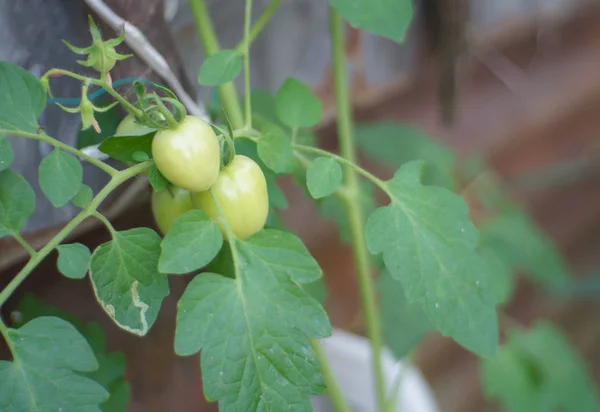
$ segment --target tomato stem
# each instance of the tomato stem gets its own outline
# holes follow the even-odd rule
[[[235,50],[240,53],[244,52],[247,43],[250,44],[254,41],[263,28],[268,22],[274,14],[278,8],[281,3],[281,0],[272,0],[271,2],[259,17],[255,23],[250,29],[249,36],[245,36],[245,38],[237,45]]]
[[[252,128],[251,98],[250,89],[250,40],[249,42],[252,10],[252,0],[246,0],[245,14],[244,31],[244,85],[245,89],[244,93],[245,107],[245,128]]]
[[[220,51],[220,46],[216,37],[215,31],[204,0],[189,0],[190,7],[195,20],[199,36],[204,48],[205,56],[208,57]],[[234,128],[236,129],[244,127],[244,120],[242,110],[240,106],[238,93],[233,82],[229,82],[218,86],[219,95],[221,104],[227,113]]]
[[[341,157],[345,159],[344,184],[348,190],[348,195],[342,198],[346,207],[352,239],[353,252],[359,289],[367,332],[372,348],[372,365],[375,378],[375,386],[378,409],[382,411],[385,406],[386,394],[381,359],[382,337],[380,321],[375,299],[374,286],[366,243],[362,203],[358,197],[359,189],[358,179],[355,167],[349,166],[356,164],[356,150],[353,136],[351,111],[345,58],[344,45],[345,26],[341,17],[335,9],[330,6],[330,28],[331,36],[338,135],[340,145]]]

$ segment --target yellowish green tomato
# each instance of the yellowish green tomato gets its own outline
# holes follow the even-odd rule
[[[225,238],[229,238],[219,218],[219,214],[211,196],[215,197],[230,228],[237,238],[246,239],[258,232],[264,227],[267,218],[269,206],[266,180],[262,171],[256,162],[244,155],[236,155],[232,162],[220,172],[216,181],[209,192],[192,193],[193,206],[200,209],[217,222]]]
[[[169,189],[165,189],[158,191],[154,191],[152,195],[151,205],[154,218],[161,233],[165,235],[171,227],[174,221],[179,217],[193,208],[189,191],[174,186]]]
[[[152,143],[152,152],[155,163],[159,171],[173,184],[193,192],[208,190],[216,180],[220,170],[220,146],[218,138],[209,124],[197,117],[188,115],[177,128],[157,131]]]

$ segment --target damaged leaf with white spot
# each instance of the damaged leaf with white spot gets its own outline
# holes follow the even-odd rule
[[[112,240],[101,245],[94,251],[91,263],[90,276],[97,299],[103,308],[118,326],[134,334],[142,336],[146,334],[156,319],[158,313],[163,300],[169,293],[167,277],[158,271],[158,259],[160,255],[161,238],[156,232],[148,228],[137,228],[129,230],[116,232]]]

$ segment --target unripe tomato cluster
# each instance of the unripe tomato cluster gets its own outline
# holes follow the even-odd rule
[[[266,221],[268,213],[268,197],[265,176],[256,162],[244,155],[236,155],[232,161],[221,170],[219,139],[210,125],[197,117],[187,115],[176,128],[157,131],[152,143],[152,154],[156,167],[171,184],[169,188],[152,193],[152,211],[160,231],[165,235],[176,219],[193,208],[200,209],[215,221],[227,240],[228,236],[224,220],[236,238],[246,239],[262,229]],[[137,125],[132,117],[126,117],[117,130],[119,134],[132,131]]]

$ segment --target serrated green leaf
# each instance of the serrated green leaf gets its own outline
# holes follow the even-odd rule
[[[262,130],[261,136],[258,142],[257,147],[258,155],[267,167],[277,173],[291,173],[297,167],[297,162],[292,149],[290,137],[282,130],[279,127],[272,124],[266,124]]]
[[[323,305],[327,296],[327,290],[323,278],[321,278],[314,282],[306,284],[301,285],[304,290],[311,296]]]
[[[41,161],[39,168],[39,183],[42,190],[45,195],[55,207],[61,207],[67,204],[79,191],[82,185],[83,173],[83,167],[77,158],[58,149],[56,149]]]
[[[62,319],[51,317],[41,317],[33,320],[18,329],[9,329],[7,336],[9,340],[14,358],[14,362],[0,361],[0,410],[18,412],[67,410],[77,412],[85,412],[100,411],[99,404],[107,398],[108,394],[99,384],[79,374],[83,372],[90,372],[98,368],[98,364],[90,347],[85,340],[74,327]]]
[[[598,410],[598,393],[594,384],[586,369],[585,362],[557,328],[546,322],[539,322],[529,330],[511,330],[506,344],[500,348],[497,358],[485,360],[482,365],[482,373],[484,390],[489,397],[499,400],[507,411],[518,412],[540,411],[593,412]]]
[[[205,59],[199,70],[198,80],[201,85],[210,86],[216,86],[227,83],[234,80],[240,73],[242,68],[242,58],[240,54],[234,50],[222,50]]]
[[[322,113],[322,102],[314,95],[309,87],[303,83],[293,78],[287,78],[280,88],[276,96],[275,101],[277,115],[281,122],[292,128],[305,128],[312,127],[318,124],[321,119]]]
[[[148,158],[152,158],[152,140],[157,130],[152,130],[149,134],[147,130],[140,129],[139,133],[144,133],[140,135],[135,135],[136,131],[132,131],[127,135],[109,137],[102,142],[98,148],[102,152],[117,160],[131,163],[136,162],[134,158],[134,153],[139,152],[147,153]]]
[[[32,133],[36,133],[38,128],[37,120],[46,105],[46,93],[38,79],[32,74],[19,67],[6,62],[0,62],[0,94],[3,98],[0,102],[0,128],[9,131],[22,131]]]
[[[273,230],[265,230],[245,241],[231,241],[236,277],[232,278],[212,273],[199,274],[189,285],[178,304],[175,349],[179,355],[191,355],[202,349],[202,371],[205,394],[209,400],[218,400],[221,410],[286,410],[311,411],[309,395],[323,392],[325,388],[320,374],[318,361],[307,338],[322,338],[331,334],[331,327],[322,306],[305,292],[294,280],[306,282],[319,278],[321,271],[300,240],[290,234]]]
[[[329,4],[337,10],[353,27],[363,29],[375,34],[391,39],[398,43],[402,43],[405,37],[408,28],[413,17],[413,9],[412,0],[381,0],[374,4],[371,0],[329,0]]]
[[[155,191],[160,191],[167,188],[169,182],[164,176],[158,169],[154,163],[150,167],[149,171],[148,176],[149,181]]]
[[[380,295],[381,303],[380,315],[386,344],[398,359],[403,358],[412,350],[427,333],[433,331],[434,327],[429,320],[420,304],[408,302],[400,282],[392,278],[385,269],[379,276],[377,283],[378,290]]]
[[[82,184],[78,192],[71,200],[74,205],[80,208],[85,208],[92,201],[93,197],[93,193],[91,188],[87,184]]]
[[[491,356],[495,354],[498,343],[498,328],[495,308],[496,298],[494,287],[485,263],[475,250],[478,245],[477,231],[468,218],[468,208],[463,199],[448,190],[432,186],[425,186],[420,183],[424,162],[411,162],[399,169],[393,178],[384,184],[392,202],[388,206],[377,209],[368,219],[366,227],[367,246],[372,254],[383,253],[384,264],[392,277],[400,281],[409,301],[420,303],[431,321],[443,335],[449,336],[468,349],[482,356]]]
[[[172,274],[185,274],[204,267],[212,261],[221,249],[223,242],[223,238],[217,226],[202,210],[192,210],[176,219],[161,244],[161,251],[158,268],[160,272]]]
[[[12,233],[19,233],[33,213],[35,209],[35,193],[31,187],[23,177],[9,169],[0,172],[0,238]]]
[[[10,141],[4,137],[5,136],[0,135],[0,172],[4,170],[9,168],[12,163],[14,159],[14,153]]]
[[[158,271],[158,260],[160,253],[161,238],[157,233],[148,228],[137,228],[128,230],[117,232],[112,240],[99,246],[93,253],[90,271],[90,276],[96,297],[101,305],[107,313],[121,328],[137,335],[144,336],[153,324],[155,320],[163,300],[169,293],[167,277]]]
[[[509,266],[523,270],[529,277],[538,282],[545,285],[559,288],[565,286],[567,282],[567,266],[559,251],[550,238],[521,210],[515,206],[507,209],[485,223],[481,228],[481,242],[490,245]]]
[[[316,199],[328,196],[336,191],[342,182],[342,170],[338,162],[334,159],[323,157],[318,157],[311,162],[307,170],[307,187],[312,197]]]
[[[422,160],[426,162],[427,166],[422,180],[424,184],[440,186],[450,189],[455,187],[453,172],[456,161],[454,155],[450,149],[432,140],[430,136],[419,130],[410,126],[397,124],[389,122],[380,122],[356,127],[355,136],[359,148],[369,156],[395,167],[399,167],[408,162],[416,160]]]
[[[125,356],[119,352],[106,353],[106,338],[104,332],[98,323],[89,323],[84,325],[80,320],[70,314],[63,311],[38,299],[28,292],[18,303],[17,316],[13,316],[15,326],[21,326],[36,318],[47,316],[52,316],[63,319],[73,325],[82,336],[86,339],[93,351],[99,365],[98,369],[84,374],[104,387],[110,393],[110,398],[100,405],[101,410],[105,412],[125,412],[125,408],[129,398],[129,384],[124,381],[125,371]]]
[[[62,274],[73,279],[81,279],[85,277],[89,269],[91,260],[91,253],[85,245],[78,243],[71,244],[59,245],[57,248],[59,255],[57,262],[57,267]]]

